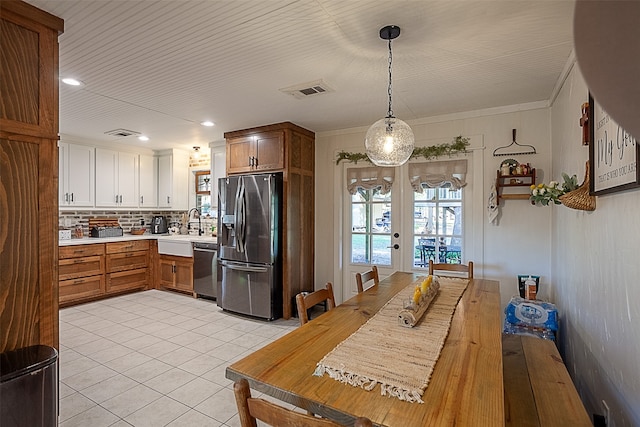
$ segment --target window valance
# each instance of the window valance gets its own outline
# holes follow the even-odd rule
[[[422,193],[424,183],[427,187],[434,188],[447,186],[454,190],[458,190],[466,185],[467,159],[461,160],[439,161],[430,162],[410,163],[408,171],[410,183],[415,192]]]
[[[380,194],[386,194],[391,190],[395,175],[395,169],[386,167],[368,167],[364,168],[347,168],[347,188],[350,194],[355,195],[358,188],[368,190],[381,187]]]

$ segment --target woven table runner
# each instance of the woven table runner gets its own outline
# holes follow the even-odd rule
[[[398,314],[403,308],[403,301],[411,299],[416,285],[422,282],[422,277],[401,291],[386,304],[370,319],[349,337],[339,344],[318,363],[314,375],[321,376],[326,373],[332,378],[341,382],[361,387],[368,391],[372,391],[379,382],[381,386],[381,394],[396,397],[403,401],[424,403],[421,398],[428,384],[432,372],[448,334],[452,317],[458,302],[470,280],[440,277],[440,291],[433,301],[422,319],[411,329],[398,324]]]

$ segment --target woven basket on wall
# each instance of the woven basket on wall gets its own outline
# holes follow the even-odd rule
[[[581,186],[574,190],[559,197],[559,199],[563,205],[570,208],[579,210],[592,211],[596,209],[596,200],[595,196],[590,195],[589,192],[590,175],[589,170],[589,163],[587,160],[586,165],[586,169],[584,181]]]

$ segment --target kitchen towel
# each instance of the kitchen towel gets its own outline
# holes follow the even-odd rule
[[[497,196],[497,190],[495,184],[492,183],[490,187],[489,194],[487,202],[487,212],[489,223],[495,223],[497,219],[499,212],[499,208]]]

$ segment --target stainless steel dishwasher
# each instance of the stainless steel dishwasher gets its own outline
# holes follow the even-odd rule
[[[217,243],[203,242],[192,242],[194,262],[193,271],[193,280],[194,292],[198,297],[209,298],[217,298]]]

